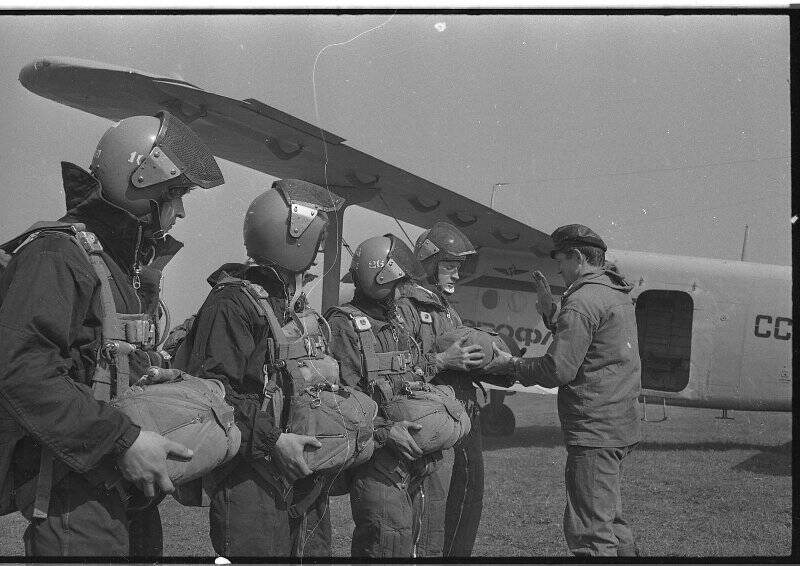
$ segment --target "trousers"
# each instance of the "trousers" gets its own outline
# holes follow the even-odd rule
[[[62,480],[52,487],[47,519],[33,519],[23,534],[26,556],[31,557],[57,556],[64,557],[128,557],[160,557],[163,553],[163,541],[160,514],[156,505],[137,511],[128,510],[127,505],[116,490],[106,490],[103,484],[97,485],[92,484],[81,474],[70,472]]]
[[[376,451],[371,460],[353,469],[351,474],[350,497],[352,514],[355,525],[350,554],[355,557],[385,558],[418,556],[418,547],[423,529],[426,531],[425,548],[442,549],[441,535],[436,541],[436,532],[442,533],[441,528],[431,531],[431,520],[425,521],[426,497],[423,480],[436,468],[435,458],[441,459],[441,454],[413,463],[409,462],[388,447],[383,447]],[[439,499],[443,499],[443,490],[439,484]]]
[[[632,531],[623,516],[620,486],[623,460],[635,448],[635,444],[624,447],[601,447],[567,446],[567,459],[565,471],[566,501],[563,526],[565,538],[570,552],[577,556],[636,556],[637,552]]]
[[[224,557],[266,557],[331,556],[331,527],[327,496],[320,496],[304,517],[290,519],[285,501],[267,481],[246,462],[239,462],[222,478],[209,495],[211,500],[209,512],[210,538],[215,552]],[[300,497],[311,489],[312,484],[308,477],[294,483],[295,497]]]
[[[471,557],[482,513],[484,488],[484,463],[482,451],[482,438],[480,412],[475,389],[468,390],[456,390],[456,394],[465,406],[471,420],[471,429],[468,435],[459,441],[454,447],[454,458],[450,484],[447,495],[444,546],[444,557]]]

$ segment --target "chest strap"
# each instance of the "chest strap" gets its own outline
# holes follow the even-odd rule
[[[349,304],[331,308],[344,313],[351,319],[358,340],[362,358],[362,377],[366,379],[370,389],[377,387],[387,400],[393,397],[399,385],[397,377],[415,371],[415,366],[413,356],[410,350],[400,350],[384,352],[377,352],[377,341],[370,322],[363,312]]]

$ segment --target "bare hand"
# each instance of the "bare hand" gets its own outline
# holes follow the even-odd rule
[[[134,384],[140,386],[171,382],[180,380],[184,374],[184,372],[177,369],[163,368],[152,366],[147,369],[145,374]]]
[[[484,357],[483,351],[480,345],[476,344],[469,346],[463,346],[468,337],[463,336],[444,351],[436,355],[437,367],[439,370],[444,369],[449,369],[461,371],[466,371],[480,366],[483,361]]]
[[[537,301],[535,305],[537,312],[541,315],[543,319],[551,320],[556,310],[556,303],[553,297],[549,283],[543,274],[539,271],[534,271],[533,276],[537,294]]]
[[[509,374],[513,372],[513,356],[509,353],[499,349],[496,343],[492,343],[493,349],[494,357],[482,370],[487,374],[491,374],[498,375]]]
[[[417,431],[422,429],[421,425],[407,421],[398,421],[390,429],[387,444],[392,445],[397,452],[402,456],[412,461],[422,456],[424,454],[411,435],[409,429]]]
[[[171,493],[175,490],[168,474],[166,460],[169,458],[187,461],[191,459],[194,454],[191,450],[180,444],[164,437],[155,432],[142,430],[134,442],[117,460],[117,465],[125,479],[137,485],[147,497],[151,498],[155,496],[155,484],[163,493]]]
[[[320,449],[322,445],[315,437],[290,433],[283,433],[279,436],[272,454],[275,461],[279,468],[290,483],[294,482],[298,479],[305,477],[313,473],[306,461],[304,455],[307,446]]]

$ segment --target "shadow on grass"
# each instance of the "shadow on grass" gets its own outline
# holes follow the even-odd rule
[[[509,448],[524,447],[555,448],[553,447],[563,446],[563,437],[559,426],[552,426],[532,425],[534,426],[518,427],[511,436],[503,437],[483,436],[483,451],[489,451]]]
[[[658,452],[673,451],[708,451],[713,450],[722,451],[739,450],[758,451],[759,453],[734,467],[735,470],[783,476],[791,474],[792,446],[791,441],[777,446],[722,440],[717,441],[685,442],[661,442],[643,441],[637,446],[637,451],[645,450]],[[524,448],[528,447],[549,448],[564,446],[561,430],[558,426],[533,425],[517,428],[511,436],[503,437],[483,436],[483,451],[490,451],[511,448]]]
[[[717,441],[683,442],[678,441],[672,442],[661,442],[643,441],[638,445],[637,450],[663,451],[694,450],[700,451],[719,450],[729,451],[730,450],[751,450],[774,454],[784,454],[790,461],[791,457],[791,442],[782,445],[774,446],[744,442],[731,441],[727,440],[715,440]]]
[[[792,473],[792,453],[791,449],[792,445],[791,441],[779,447],[773,447],[781,450],[764,450],[731,468],[737,471],[747,471],[759,474],[775,476],[790,476]]]

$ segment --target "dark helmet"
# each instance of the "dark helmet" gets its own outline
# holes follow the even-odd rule
[[[422,267],[414,256],[410,248],[401,240],[392,234],[387,234],[367,239],[358,246],[353,256],[350,271],[354,284],[368,296],[377,300],[382,300],[388,297],[393,290],[397,282],[406,277],[419,281],[424,279],[425,273]]]
[[[344,199],[317,185],[298,179],[285,179],[274,182],[271,188],[255,198],[249,207],[245,217],[243,229],[244,242],[248,255],[259,264],[277,266],[294,273],[305,272],[314,261],[324,239],[330,213],[339,209]]]
[[[138,217],[151,213],[150,201],[159,201],[165,188],[198,186],[209,189],[222,184],[224,180],[214,156],[194,131],[168,112],[164,111],[152,116],[137,116],[126,118],[109,128],[99,141],[89,169],[100,182],[104,198]]]
[[[457,228],[451,224],[443,221],[436,221],[431,228],[420,235],[415,244],[414,254],[423,267],[430,282],[437,278],[438,262],[443,261],[464,261],[470,256],[476,254],[476,250],[467,237]]]

